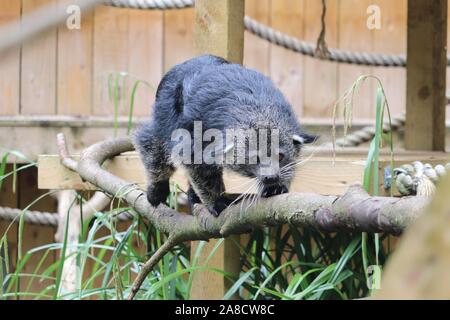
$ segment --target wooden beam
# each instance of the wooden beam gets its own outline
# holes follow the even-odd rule
[[[298,174],[291,185],[290,192],[309,192],[332,195],[342,195],[351,183],[362,182],[367,154],[367,150],[357,149],[351,149],[344,152],[338,152],[334,163],[329,151],[317,151],[313,157],[298,169]],[[60,165],[59,155],[41,155],[38,159],[39,174],[38,179],[38,188],[43,189],[61,189],[94,190],[94,186],[82,181],[79,175]],[[138,154],[134,152],[128,152],[106,162],[104,166],[113,174],[120,177],[145,189],[146,184],[145,171]],[[395,166],[419,160],[433,165],[446,163],[450,162],[450,154],[441,152],[397,151],[395,158]],[[231,172],[225,172],[224,179],[226,189],[236,193],[246,192],[245,184],[249,180]],[[187,179],[184,171],[179,169],[172,178],[184,191],[187,187]],[[380,158],[380,170],[390,165],[390,159],[388,154],[383,152]],[[379,192],[383,194],[382,186],[384,181],[380,180]],[[78,159],[79,155],[73,155],[73,159]]]
[[[54,154],[58,152],[56,143],[48,143],[56,140],[56,136],[59,132],[63,132],[67,139],[68,145],[68,149],[75,153],[95,143],[112,137],[112,131],[111,124],[114,121],[112,117],[94,116],[83,117],[55,115],[47,116],[38,115],[40,116],[16,116],[0,117],[0,147],[0,156],[1,158],[6,150],[19,150],[29,159],[35,161],[40,154]],[[318,133],[321,137],[320,142],[332,141],[332,131],[331,133],[332,120],[322,119],[302,119],[301,123],[306,132]],[[128,117],[119,117],[118,123],[118,136],[125,136],[128,124]],[[363,120],[355,120],[352,124],[352,130],[359,130],[365,126],[373,124],[373,121]],[[403,131],[394,134],[394,140],[400,147],[403,143]],[[336,121],[337,137],[343,136],[343,125],[342,121]],[[450,120],[447,124],[446,135],[447,150],[450,150]],[[11,157],[7,160],[11,163],[27,163],[27,161],[17,158]],[[140,118],[136,118],[134,122],[136,126],[148,119]]]
[[[405,145],[408,150],[432,150],[441,151],[445,150],[445,114],[446,100],[445,96],[446,82],[447,50],[447,0],[408,0],[408,6],[407,85],[407,112],[405,134]]]
[[[245,0],[195,0],[195,7],[196,15],[194,33],[196,54],[213,54],[235,63],[243,64],[244,28],[243,22],[245,7]],[[191,295],[191,299],[222,299],[224,295],[233,284],[221,274],[211,271],[199,271],[194,273]],[[240,267],[240,250],[238,245],[240,241],[240,236],[232,236],[225,240],[209,262],[209,266],[222,270],[236,277],[239,277]],[[199,261],[201,265],[212,252],[218,240],[212,240],[205,245],[200,255]],[[199,243],[193,241],[191,249],[191,260]]]
[[[211,54],[219,56],[233,62],[242,64],[243,60],[244,30],[243,20],[245,5],[245,0],[224,0],[220,1],[212,0],[197,0],[195,3],[196,16],[194,32],[195,42],[195,51],[197,55],[206,54]]]

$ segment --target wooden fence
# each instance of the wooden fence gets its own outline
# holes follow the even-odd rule
[[[117,82],[121,87],[121,113],[126,114],[131,89],[136,80],[146,80],[153,87],[141,86],[138,91],[136,110],[136,115],[148,115],[155,89],[162,74],[172,66],[194,55],[193,39],[194,9],[159,11],[123,9],[101,6],[91,13],[83,15],[81,30],[69,30],[64,26],[52,30],[28,43],[1,56],[0,63],[0,115],[112,115],[113,104],[109,96],[109,88],[117,73],[125,72],[129,75]],[[279,47],[246,33],[244,64],[268,74],[293,103],[298,115],[305,118],[330,118],[331,108],[337,97],[342,94],[360,74],[374,74],[381,78],[388,94],[393,114],[405,109],[405,70],[394,68],[378,68],[344,65],[307,58]],[[397,54],[406,52],[406,0],[329,0],[328,4],[327,23],[327,41],[329,46],[352,50],[370,51]],[[246,14],[278,30],[309,41],[316,41],[320,30],[321,0],[246,0]],[[16,19],[42,5],[58,6],[58,0],[17,0],[0,2],[0,24]],[[373,85],[368,85],[359,95],[355,117],[360,118],[370,118],[374,116],[372,104],[374,94]],[[382,25],[380,30],[369,30],[366,25],[368,17],[367,8],[371,5],[378,5],[381,10]]]

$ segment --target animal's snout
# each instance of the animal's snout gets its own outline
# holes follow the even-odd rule
[[[268,176],[264,176],[262,180],[263,183],[268,186],[279,184],[279,182],[280,180],[278,175],[266,175]]]

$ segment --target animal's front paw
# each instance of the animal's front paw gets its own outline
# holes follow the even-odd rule
[[[226,196],[222,196],[213,203],[215,204],[207,205],[207,208],[210,212],[212,214],[216,217],[218,217],[222,211],[223,211],[234,201]]]
[[[288,189],[286,186],[282,185],[278,185],[274,186],[265,186],[261,194],[261,197],[266,198],[277,195],[288,193]]]
[[[149,185],[147,189],[147,198],[149,202],[153,207],[157,207],[160,203],[165,203],[170,192],[170,188],[169,183],[168,181],[162,181],[164,182],[160,182]]]

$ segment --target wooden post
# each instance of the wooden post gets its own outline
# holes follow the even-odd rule
[[[196,54],[200,55],[209,53],[222,57],[233,62],[242,64],[243,60],[244,27],[243,22],[244,16],[245,0],[195,0],[195,6],[196,14],[195,29],[194,33],[195,37]],[[226,279],[221,274],[211,271],[198,271],[194,273],[191,295],[191,299],[221,299],[231,286],[232,282]],[[234,236],[226,239],[208,262],[208,266],[222,270],[238,277],[240,269],[240,251],[237,245],[240,240],[240,236]],[[218,240],[211,240],[204,247],[198,261],[198,265],[202,265],[209,255],[216,244]],[[191,256],[193,258],[199,242],[192,243]]]
[[[445,96],[446,82],[447,50],[446,46],[447,38],[447,0],[408,0],[408,11],[407,86],[407,110],[405,134],[405,148],[412,150],[428,150],[445,151],[445,114],[446,100]]]

